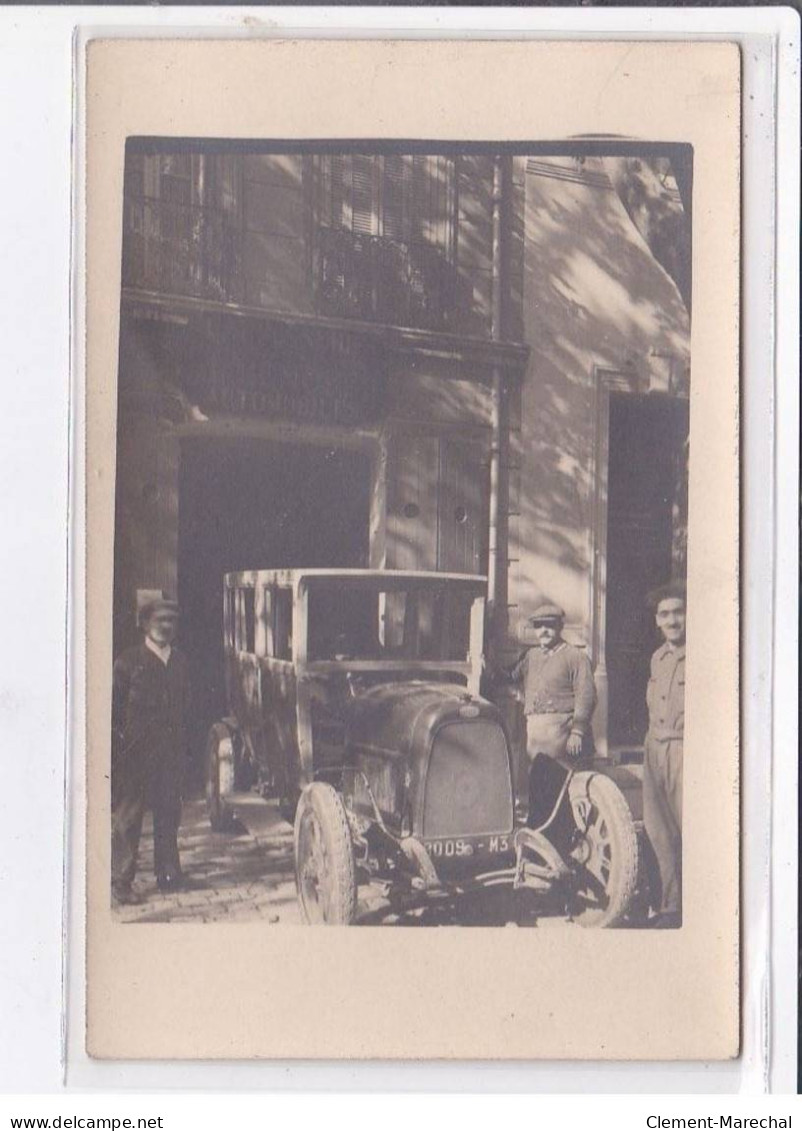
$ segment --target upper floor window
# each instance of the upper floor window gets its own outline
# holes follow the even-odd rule
[[[314,289],[318,310],[325,314],[437,329],[449,328],[460,305],[471,299],[461,286],[456,264],[457,186],[455,161],[452,157],[402,154],[368,155],[321,155],[315,159]]]
[[[455,163],[453,157],[395,154],[376,155],[325,155],[317,158],[317,214],[321,225],[407,244],[422,243],[438,248],[447,259],[452,260],[455,252]]]
[[[132,147],[125,157],[123,279],[125,287],[272,309],[456,333],[484,334],[488,332],[491,284],[492,160],[486,156],[391,153],[293,154],[179,151],[170,153],[141,152]]]
[[[124,284],[160,291],[223,300],[239,298],[242,246],[241,186],[241,160],[235,155],[193,153],[151,154],[127,153],[125,172],[125,245],[123,258]]]

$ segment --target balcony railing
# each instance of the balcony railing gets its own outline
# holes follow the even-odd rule
[[[459,274],[455,264],[437,247],[423,242],[409,243],[318,225],[313,236],[314,255],[311,284],[316,312],[325,316],[391,324],[433,331],[471,331],[477,319],[470,282]],[[126,200],[123,285],[157,292],[228,302],[252,302],[246,294],[243,264],[243,232],[237,220],[218,209],[135,196]]]
[[[242,233],[236,221],[221,210],[139,197],[126,201],[123,281],[125,285],[171,294],[186,295],[220,301],[237,301],[242,299]]]
[[[471,311],[471,292],[464,280],[460,279],[455,265],[437,247],[423,243],[406,244],[382,237],[357,233],[333,227],[319,226],[315,233],[315,299],[318,312],[327,316],[358,319],[439,331],[455,329],[464,324]]]

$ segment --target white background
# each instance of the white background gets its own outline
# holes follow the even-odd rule
[[[3,814],[0,833],[0,1092],[63,1093],[58,1101],[15,1104],[20,1114],[165,1114],[169,1100],[141,1095],[154,1089],[268,1088],[579,1092],[586,1093],[722,1093],[795,1090],[796,948],[797,451],[798,445],[799,23],[792,9],[644,10],[306,9],[0,8],[0,291],[0,376],[4,395],[0,423],[0,622],[5,628],[0,656],[0,705]],[[74,600],[81,601],[81,490],[69,492],[68,466],[80,474],[80,371],[71,395],[71,359],[80,359],[80,336],[71,332],[70,261],[73,144],[81,140],[73,118],[74,29],[83,34],[230,34],[258,36],[299,29],[335,34],[454,34],[462,28],[483,34],[685,38],[692,32],[743,43],[745,254],[743,331],[744,415],[744,930],[746,972],[743,1057],[734,1064],[612,1065],[524,1064],[466,1065],[94,1065],[82,1055],[81,941],[82,755],[79,741],[70,752],[71,829],[65,820],[66,719],[80,735],[80,632],[68,668],[67,563]],[[644,1127],[646,1114],[682,1115],[675,1099],[617,1101],[610,1117]],[[76,867],[70,892],[68,964],[63,961],[64,841],[68,834]],[[220,1107],[205,1099],[191,1117],[203,1127],[231,1120],[231,1098],[220,1097]],[[696,1099],[686,1114],[746,1113],[741,1103]],[[75,1092],[132,1089],[140,1094],[123,1101],[88,1103]],[[563,1100],[537,1100],[537,1117],[567,1118]],[[243,1110],[251,1118],[275,1118],[274,1100],[261,1099]],[[471,1102],[472,1120],[508,1122],[494,1098],[486,1116]],[[416,1118],[402,1106],[384,1100],[382,1120]],[[776,245],[773,143],[779,144]],[[62,1007],[69,975],[69,1027],[63,1032]],[[361,1118],[350,1102],[344,1113],[350,1123]],[[774,1114],[788,1114],[789,1102],[780,1100]],[[76,545],[67,557],[70,522]],[[173,1119],[191,1112],[185,1099]],[[450,1100],[443,1118],[457,1117]],[[68,696],[67,672],[77,680]],[[776,92],[781,118],[773,119]]]

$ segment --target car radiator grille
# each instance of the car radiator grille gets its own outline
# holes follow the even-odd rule
[[[457,722],[445,725],[437,733],[434,740],[426,779],[423,820],[423,837],[455,837],[510,832],[513,820],[509,760],[504,732],[496,723],[482,720],[474,722]]]

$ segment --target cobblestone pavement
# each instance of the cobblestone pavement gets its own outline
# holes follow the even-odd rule
[[[203,800],[192,800],[185,803],[179,839],[181,861],[189,882],[187,889],[172,893],[160,893],[153,877],[152,823],[146,818],[140,850],[140,864],[135,888],[146,900],[141,904],[116,908],[115,915],[120,921],[153,923],[261,921],[270,924],[296,924],[300,922],[294,878],[292,827],[280,817],[275,805],[254,797],[242,812],[243,818],[231,832],[212,832]],[[379,885],[360,887],[359,922],[365,925],[478,925],[539,926],[566,925],[565,916],[531,893],[516,893],[503,888],[491,889],[476,897],[442,901],[402,912],[389,906]]]
[[[179,840],[181,863],[189,882],[185,890],[163,894],[158,890],[153,873],[153,851],[152,824],[147,816],[141,841],[139,869],[134,889],[146,899],[142,904],[117,908],[116,914],[120,920],[152,923],[232,921],[246,919],[273,922],[298,922],[292,855],[292,829],[275,813],[265,832],[256,837],[241,825],[229,832],[214,832],[210,827],[205,804],[202,800],[192,800],[184,804]]]

